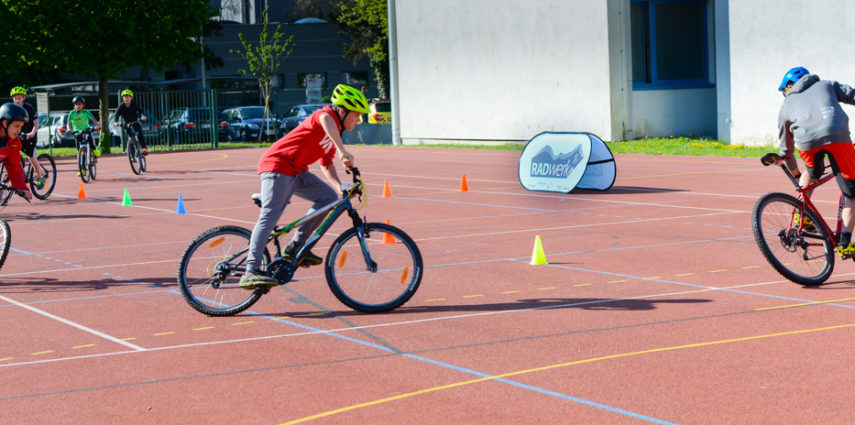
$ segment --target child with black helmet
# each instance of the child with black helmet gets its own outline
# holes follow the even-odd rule
[[[340,83],[334,90],[331,98],[332,104],[316,111],[293,130],[273,144],[262,156],[257,169],[261,179],[261,209],[258,220],[252,232],[246,263],[247,270],[239,284],[243,289],[252,289],[258,286],[275,286],[277,281],[258,269],[263,250],[272,231],[293,194],[313,202],[310,213],[336,200],[339,196],[336,189],[342,186],[334,164],[335,154],[345,167],[352,167],[354,158],[344,147],[341,137],[344,130],[353,130],[362,120],[362,114],[369,111],[366,97],[360,91]],[[289,259],[296,253],[323,220],[323,215],[301,223],[289,244],[284,248],[283,257]],[[309,251],[304,257],[302,265],[318,265],[324,260]],[[308,170],[308,166],[318,161],[328,184]]]
[[[22,191],[26,200],[32,200],[32,195],[27,186],[25,177],[21,162],[20,152],[22,147],[20,139],[18,137],[23,126],[29,118],[27,112],[24,108],[13,103],[5,103],[0,108],[0,162],[4,162],[12,187]]]
[[[85,99],[81,96],[78,95],[73,98],[74,109],[68,114],[68,126],[67,133],[73,133],[83,131],[90,128],[90,123],[94,122],[94,130],[100,130],[100,124],[88,110],[83,109],[85,105]],[[100,156],[100,152],[94,142],[94,138],[90,138],[89,142],[93,151],[96,158]],[[78,135],[75,142],[79,145],[82,141],[82,136]]]

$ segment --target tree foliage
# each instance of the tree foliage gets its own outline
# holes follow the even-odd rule
[[[260,90],[265,101],[265,116],[270,116],[270,98],[274,80],[282,60],[292,52],[295,46],[292,35],[286,38],[281,31],[281,23],[277,24],[275,31],[270,35],[269,30],[267,8],[262,13],[262,24],[258,44],[254,44],[244,39],[243,33],[239,33],[238,37],[244,49],[240,50],[231,49],[230,53],[240,55],[247,63],[248,71],[242,68],[237,70],[238,74],[245,75],[250,74],[258,80]],[[259,141],[263,132],[259,131]]]
[[[388,34],[388,17],[386,0],[344,0],[339,3],[340,13],[338,20],[343,32],[351,37],[352,42],[345,46],[344,55],[355,63],[367,56],[376,77],[380,97],[388,97],[389,81]]]

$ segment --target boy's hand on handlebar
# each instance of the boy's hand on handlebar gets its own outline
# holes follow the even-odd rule
[[[341,161],[344,166],[349,168],[353,166],[353,162],[354,158],[353,155],[346,151],[342,151],[339,155]]]
[[[779,155],[775,153],[767,153],[761,157],[761,162],[764,166],[775,165],[780,165],[785,159]]]

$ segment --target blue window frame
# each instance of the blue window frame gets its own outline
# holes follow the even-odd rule
[[[709,26],[706,0],[632,0],[631,6],[632,77],[634,90],[712,87],[709,74],[710,64],[710,55],[708,31]]]

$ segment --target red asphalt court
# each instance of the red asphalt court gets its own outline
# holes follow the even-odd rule
[[[421,288],[409,303],[391,313],[370,315],[347,310],[328,290],[321,267],[298,270],[295,281],[266,295],[248,311],[233,317],[211,318],[187,306],[176,285],[177,261],[192,238],[210,227],[228,224],[252,227],[259,213],[248,197],[260,187],[255,168],[261,149],[182,152],[149,155],[149,173],[135,177],[123,155],[100,158],[98,180],[85,186],[87,200],[77,200],[79,183],[72,160],[61,160],[57,188],[48,201],[14,199],[0,214],[11,222],[12,250],[0,275],[0,424],[440,424],[614,424],[851,423],[855,407],[850,401],[855,369],[848,359],[855,357],[854,263],[837,261],[834,276],[820,288],[805,288],[784,280],[766,263],[752,239],[751,210],[761,193],[793,190],[779,169],[762,167],[758,159],[617,155],[618,181],[608,192],[576,191],[568,195],[525,191],[517,179],[519,152],[479,150],[353,146],[353,150],[371,195],[363,212],[371,222],[389,220],[416,240],[426,263]],[[837,188],[828,183],[814,197],[831,217],[836,211]],[[529,265],[535,237],[540,235],[549,265]],[[295,198],[282,222],[302,216],[309,204]],[[344,219],[315,248],[321,255],[346,224]],[[182,196],[188,214],[175,214],[178,197]],[[389,181],[393,197],[381,198],[384,179]],[[123,189],[127,188],[133,205],[122,206]],[[464,172],[470,191],[458,191]]]

